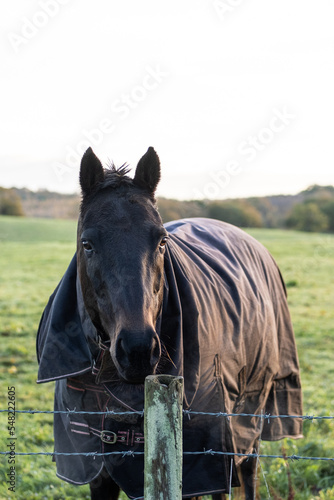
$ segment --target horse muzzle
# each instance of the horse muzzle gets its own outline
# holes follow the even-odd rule
[[[126,330],[122,330],[118,336],[115,345],[115,351],[111,355],[121,378],[130,383],[143,383],[146,376],[154,374],[161,357],[161,347],[159,338],[154,329],[150,328],[143,332],[133,332]]]

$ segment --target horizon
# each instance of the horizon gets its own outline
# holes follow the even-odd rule
[[[225,198],[203,198],[199,199],[193,198],[189,199],[173,198],[164,196],[157,194],[155,199],[164,199],[172,201],[187,202],[201,202],[199,201],[207,202],[224,201],[253,198],[268,198],[289,196],[293,197],[305,193],[312,188],[318,188],[322,189],[331,188],[334,190],[334,185],[329,184],[327,185],[313,184],[300,191],[287,193],[283,193],[259,195],[253,195],[245,197]],[[81,191],[65,193],[58,191],[51,191],[46,188],[38,188],[37,190],[33,190],[26,187],[18,187],[14,186],[8,187],[0,186],[0,189],[3,188],[11,190],[11,189],[24,190],[34,194],[43,193],[53,194],[63,196],[76,197],[81,197]]]

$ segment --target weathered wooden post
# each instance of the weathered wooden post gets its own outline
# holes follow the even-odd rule
[[[183,391],[183,378],[166,375],[155,375],[146,377],[145,384],[145,403],[144,422],[145,444],[145,469],[144,496],[145,500],[181,500],[182,496],[182,413]]]

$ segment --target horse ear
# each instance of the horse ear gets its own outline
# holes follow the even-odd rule
[[[160,180],[161,173],[160,166],[160,161],[158,156],[153,147],[149,147],[147,151],[143,157],[139,161],[136,170],[133,182],[140,187],[148,191],[153,196]]]
[[[96,156],[93,151],[91,147],[89,147],[84,154],[81,161],[80,172],[80,183],[83,196],[87,195],[95,188],[98,183],[103,182],[104,178],[104,172],[103,167],[100,161]]]

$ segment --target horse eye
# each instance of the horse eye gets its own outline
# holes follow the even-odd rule
[[[165,238],[164,236],[160,242],[160,248],[162,248],[166,245],[168,238],[166,235]]]
[[[89,252],[93,251],[93,247],[92,246],[88,240],[82,240],[82,244],[84,249]]]

